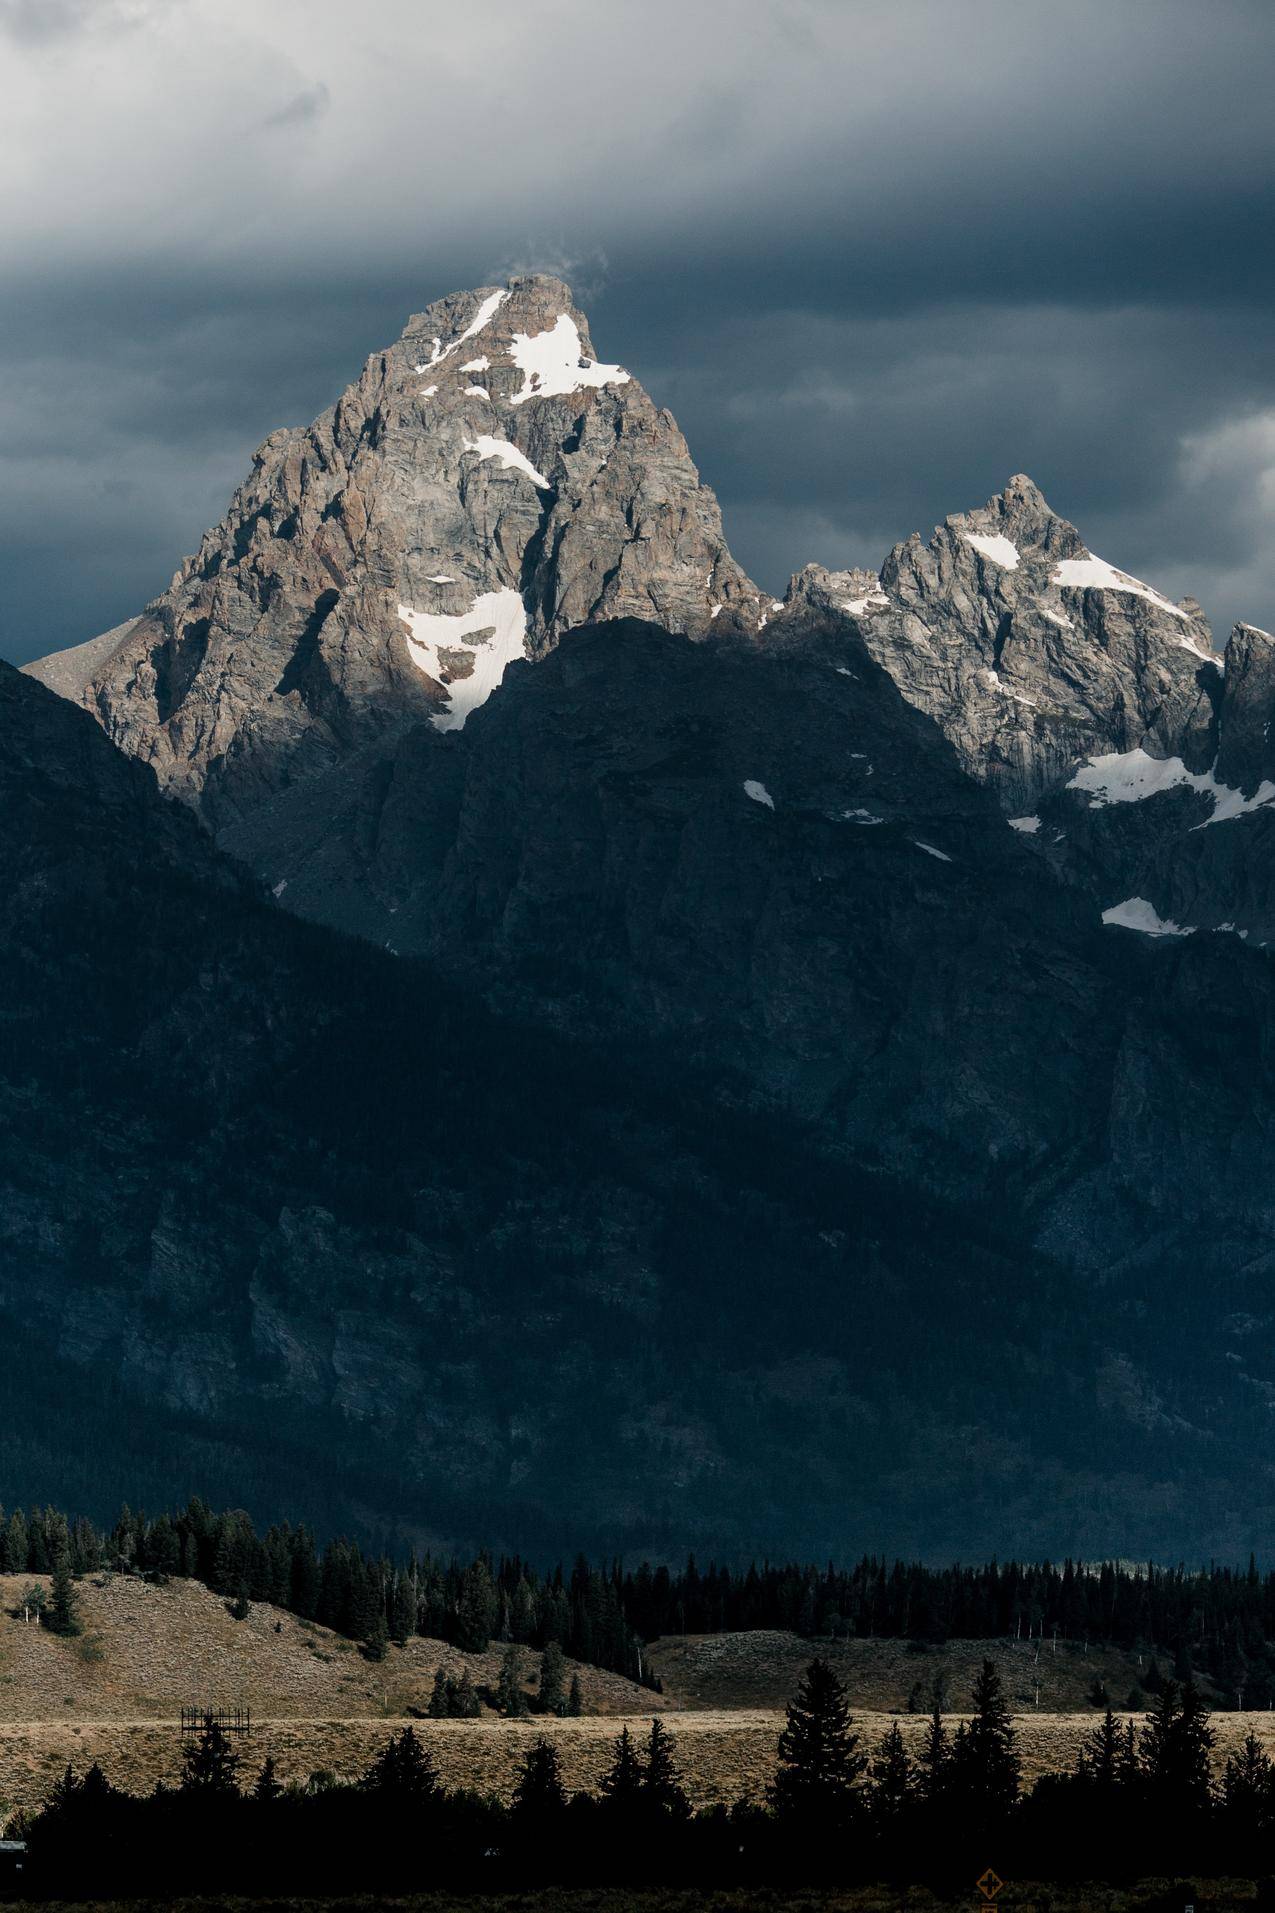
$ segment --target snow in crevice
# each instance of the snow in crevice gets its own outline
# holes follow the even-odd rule
[[[865,808],[856,808],[842,811],[841,815],[842,819],[866,826],[882,824],[885,820],[883,816],[873,813]]]
[[[1014,543],[1004,534],[979,534],[966,531],[961,534],[966,541],[984,556],[1002,568],[1010,571],[1018,569],[1020,554]]]
[[[472,396],[476,396],[490,403],[490,395],[486,388],[474,384],[470,384],[464,388],[464,395]]]
[[[1009,827],[1017,832],[1027,835],[1035,834],[1041,828],[1041,818],[1035,814],[1007,819]]]
[[[774,810],[775,806],[773,798],[764,784],[754,779],[748,779],[743,782],[743,789],[747,797],[759,804]]]
[[[922,840],[911,840],[915,847],[935,858],[946,863],[950,863],[954,860],[946,853]]]
[[[481,433],[477,439],[464,441],[464,450],[477,452],[481,460],[498,459],[502,469],[519,471],[540,489],[552,489],[550,481],[534,467],[528,458],[509,441]]]
[[[1061,629],[1069,631],[1075,630],[1074,622],[1063,614],[1043,606],[1037,606],[1039,615]]]
[[[418,395],[423,398],[429,398],[437,394],[438,388],[436,384],[432,384],[426,387],[420,388]]]
[[[1090,808],[1100,808],[1111,804],[1137,802],[1176,788],[1188,788],[1213,799],[1213,812],[1198,829],[1221,823],[1262,808],[1275,799],[1275,783],[1265,779],[1251,798],[1217,780],[1213,770],[1191,774],[1179,757],[1156,759],[1139,747],[1131,751],[1093,757],[1073,775],[1066,787],[1087,794]]]
[[[409,629],[408,648],[414,664],[448,691],[449,709],[432,714],[431,722],[442,731],[462,729],[469,714],[484,703],[499,685],[510,662],[525,657],[526,612],[519,592],[506,588],[478,595],[467,612],[452,616],[428,613],[400,603],[397,612]],[[457,667],[469,666],[468,675],[456,675]]]
[[[723,604],[719,602],[712,605],[710,612],[710,620],[716,619],[723,609]]]
[[[1032,708],[1038,708],[1037,701],[1023,694],[1018,693],[1009,688],[1002,680],[995,669],[986,669],[985,676],[990,686],[1002,695],[1013,701]]]
[[[1107,925],[1133,930],[1149,936],[1187,936],[1195,933],[1194,926],[1181,926],[1170,919],[1162,919],[1148,900],[1140,897],[1132,897],[1110,907],[1102,912],[1102,922]]]
[[[427,372],[457,351],[462,345],[482,331],[509,297],[509,293],[506,289],[492,294],[480,303],[474,318],[466,329],[453,341],[444,348],[438,336],[434,338],[432,356],[426,363],[416,365],[414,369],[418,374]]]
[[[451,574],[434,574],[429,577],[428,582],[436,584],[450,584],[456,581]]]
[[[465,363],[459,368],[462,373],[470,374],[486,372],[490,367],[490,360],[485,356],[481,356]]]
[[[854,599],[841,601],[840,608],[844,611],[857,616],[888,607],[889,599],[882,591],[876,590]]]
[[[516,405],[532,399],[568,395],[583,389],[629,382],[630,375],[618,365],[603,364],[584,358],[577,326],[568,314],[561,314],[549,331],[533,336],[523,333],[515,334],[509,350],[510,356],[523,375],[524,383],[520,392],[514,395],[511,402]]]
[[[1092,555],[1081,558],[1063,560],[1055,568],[1051,581],[1064,589],[1101,589],[1140,597],[1162,611],[1189,623],[1189,614],[1149,586]]]

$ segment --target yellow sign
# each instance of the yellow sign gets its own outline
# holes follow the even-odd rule
[[[978,1890],[989,1905],[994,1902],[1004,1883],[990,1866],[978,1880],[976,1884]]]

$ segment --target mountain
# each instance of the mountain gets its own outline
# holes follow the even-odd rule
[[[1275,936],[1270,884],[1275,758],[1268,735],[1275,690],[1275,640],[1252,625],[1239,625],[1220,655],[1195,601],[1174,605],[1153,587],[1090,553],[1075,527],[1052,511],[1031,480],[1019,474],[981,510],[948,518],[925,547],[916,536],[892,551],[880,573],[829,573],[813,566],[794,578],[788,597],[849,622],[857,649],[888,673],[905,699],[944,731],[966,772],[993,791],[1010,821],[1062,881],[1079,889],[1109,924],[1157,936],[1221,929],[1265,943]]]
[[[341,763],[362,745],[420,719],[447,731],[487,697],[512,659],[545,652],[566,629],[596,618],[640,616],[698,637],[719,617],[758,621],[760,596],[727,552],[715,496],[701,484],[677,425],[623,368],[596,360],[586,321],[559,280],[537,276],[442,300],[410,319],[400,340],[368,361],[359,379],[309,429],[276,431],[261,447],[225,518],[178,571],[168,591],[118,630],[32,667],[32,674],[90,708],[119,747],[153,766],[163,786],[192,803],[214,831],[244,823],[271,794]]]
[[[64,1501],[133,1469],[150,1495],[184,1492],[511,1545],[790,1551],[1232,1553],[1250,1545],[1275,1498],[1263,1454],[1274,1381],[1270,967],[1259,934],[1167,934],[1265,909],[1267,639],[1245,627],[1218,661],[1200,614],[1094,557],[1028,481],[893,553],[880,574],[802,571],[780,603],[761,598],[731,559],[676,428],[619,368],[599,365],[564,287],[534,279],[434,306],[309,433],[276,435],[225,522],[142,619],[23,675],[0,673],[5,978],[17,1040],[4,1064],[1,1309],[28,1361],[4,1377],[11,1462]],[[75,1410],[75,1474],[31,1410],[52,1377]],[[443,609],[422,602],[442,572],[465,583]],[[465,440],[493,410],[506,450]],[[1199,915],[1164,918],[1180,890]]]

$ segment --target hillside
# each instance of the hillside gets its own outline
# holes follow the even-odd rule
[[[76,1584],[83,1635],[65,1640],[11,1615],[24,1589],[43,1576],[0,1576],[0,1723],[90,1720],[95,1722],[176,1719],[183,1706],[245,1707],[276,1720],[327,1717],[349,1720],[397,1717],[427,1707],[437,1666],[457,1677],[467,1668],[476,1687],[496,1686],[503,1649],[495,1644],[484,1654],[465,1654],[443,1642],[413,1636],[403,1647],[390,1644],[384,1662],[370,1663],[350,1640],[266,1603],[254,1605],[244,1622],[232,1620],[224,1601],[198,1582],[176,1578],[162,1586],[125,1576],[99,1576]],[[672,1704],[615,1674],[569,1661],[567,1674],[578,1673],[585,1710],[602,1715],[653,1711]],[[540,1655],[529,1648],[523,1651],[527,1692],[534,1695]]]
[[[1151,1656],[1071,1641],[955,1640],[931,1647],[901,1639],[806,1640],[795,1634],[774,1630],[669,1637],[651,1642],[647,1655],[669,1698],[685,1710],[781,1709],[815,1653],[832,1664],[856,1708],[869,1712],[929,1712],[937,1685],[945,1710],[960,1711],[984,1658],[995,1661],[1013,1707],[1050,1714],[1093,1713],[1090,1695],[1095,1679],[1105,1683],[1114,1706],[1121,1707],[1144,1678]],[[1161,1669],[1171,1667],[1171,1657],[1160,1656]]]

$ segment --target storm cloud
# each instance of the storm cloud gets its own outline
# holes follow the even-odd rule
[[[489,0],[481,10],[372,0],[353,11],[330,0],[0,0],[0,53],[8,109],[0,136],[0,650],[21,659],[94,634],[139,608],[198,540],[269,429],[310,419],[432,297],[538,266],[572,278],[604,357],[623,360],[676,414],[722,504],[736,556],[772,590],[804,561],[878,563],[895,540],[981,500],[1026,469],[1100,554],[1175,593],[1194,593],[1222,633],[1236,617],[1275,624],[1275,133],[1269,108],[1275,16],[1266,0],[1074,0],[1064,9],[1030,0],[718,0],[712,4]]]

